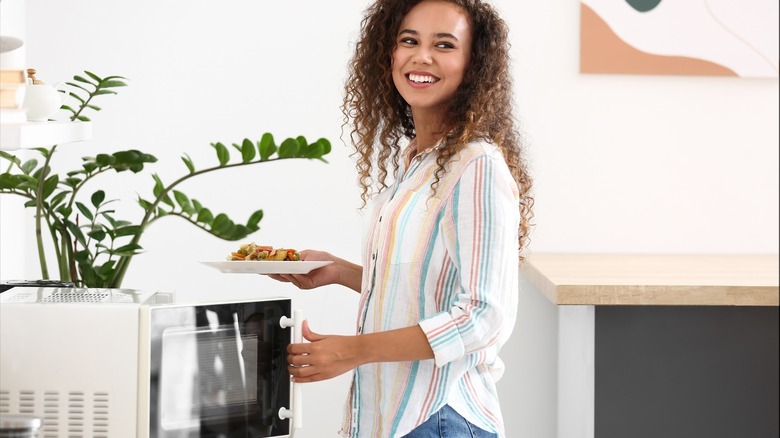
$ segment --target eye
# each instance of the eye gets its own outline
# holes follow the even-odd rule
[[[448,42],[440,42],[436,44],[435,47],[443,49],[453,49],[455,48],[453,44]]]
[[[414,38],[410,37],[402,37],[399,42],[402,44],[411,45],[415,45],[418,43],[417,42]]]

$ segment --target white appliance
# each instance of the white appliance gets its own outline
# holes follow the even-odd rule
[[[302,315],[293,309],[290,298],[265,298],[249,301],[176,304],[173,294],[120,289],[16,287],[0,293],[0,414],[33,414],[43,419],[38,438],[82,437],[87,438],[289,437],[302,424],[300,386],[291,384],[287,368],[286,347],[293,340],[300,341]]]

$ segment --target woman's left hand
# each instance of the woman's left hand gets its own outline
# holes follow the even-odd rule
[[[288,355],[289,371],[295,382],[300,383],[320,381],[336,377],[361,365],[357,336],[321,335],[310,330],[307,320],[302,323],[302,335],[309,343],[290,344],[287,349]]]

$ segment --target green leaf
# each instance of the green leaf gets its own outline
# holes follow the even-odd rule
[[[87,247],[86,242],[85,236],[76,224],[68,220],[64,220],[66,226],[70,232],[85,249]]]
[[[48,149],[41,147],[37,147],[39,148],[32,148],[35,150],[39,152],[43,157],[48,158],[50,154],[50,152]]]
[[[112,155],[104,154],[98,154],[95,160],[101,167],[109,166],[115,163],[117,160],[116,156]]]
[[[72,207],[62,206],[56,209],[56,211],[64,218],[66,218],[70,216],[72,212]]]
[[[33,173],[33,177],[37,180],[44,179],[48,176],[51,170],[51,169],[48,165],[44,165]]]
[[[67,177],[64,181],[65,184],[73,188],[75,188],[82,180],[78,178],[72,177],[68,178]]]
[[[41,199],[45,199],[49,197],[54,191],[56,189],[59,182],[59,176],[55,174],[45,180],[43,185],[43,189],[41,195]]]
[[[107,95],[109,94],[114,95],[118,94],[118,93],[112,90],[110,90],[100,89],[93,93],[94,96],[103,95]]]
[[[145,210],[147,211],[151,210],[153,205],[152,202],[150,202],[144,199],[139,197],[138,200],[139,205]]]
[[[105,80],[99,84],[101,88],[102,87],[108,88],[117,87],[122,87],[127,86],[127,84],[121,81],[117,80]]]
[[[105,192],[102,190],[97,190],[92,194],[91,199],[92,204],[97,208],[98,207],[99,207],[105,198]]]
[[[89,71],[86,71],[85,69],[84,73],[85,73],[98,83],[102,82],[104,79]]]
[[[73,82],[65,82],[67,85],[81,89],[87,92],[87,93],[91,93],[91,90],[81,85],[77,84]]]
[[[261,161],[266,161],[276,152],[277,148],[274,142],[273,136],[269,133],[265,133],[262,137],[258,144],[258,149],[260,156]]]
[[[173,190],[174,197],[177,202],[180,206],[183,211],[191,215],[195,213],[195,209],[193,208],[189,199],[185,194],[179,191]]]
[[[191,159],[188,155],[189,154],[184,154],[181,158],[187,167],[190,173],[194,173],[195,172],[195,168],[193,163]]]
[[[86,162],[88,163],[84,163],[82,166],[88,174],[92,173],[94,170],[98,168],[98,165],[96,163],[90,162]]]
[[[210,225],[214,221],[214,217],[210,210],[207,208],[202,208],[198,213],[197,222],[208,224]]]
[[[76,205],[79,210],[88,220],[93,221],[94,217],[92,213],[84,204],[80,202],[76,202]]]
[[[78,250],[80,251],[76,251],[74,255],[74,259],[79,263],[87,263],[89,260],[91,256],[90,252],[87,250]]]
[[[21,169],[24,174],[28,175],[34,170],[38,163],[39,162],[35,159],[29,159],[20,166]]]
[[[116,250],[110,251],[112,254],[122,256],[131,256],[137,254],[142,248],[140,245],[132,243],[125,245],[118,248]]]
[[[233,223],[226,214],[220,212],[214,219],[211,226],[213,232],[220,233],[226,231],[233,226]]]
[[[6,173],[2,173],[4,174],[0,174],[0,189],[16,189],[23,180],[18,175],[14,175]]]
[[[79,121],[88,122],[92,120],[87,117],[88,116],[81,115],[76,116],[76,117]]]
[[[94,239],[99,242],[105,239],[106,235],[106,232],[102,229],[96,229],[87,233],[87,237],[88,236]]]
[[[75,79],[77,81],[89,84],[94,86],[97,85],[92,82],[81,76],[77,75],[72,78]]]
[[[233,241],[241,239],[247,236],[251,231],[251,230],[244,226],[239,224],[237,224],[223,237],[227,240]]]
[[[129,236],[134,236],[139,234],[143,231],[140,225],[131,225],[129,226],[121,227],[116,230],[116,237]]]
[[[120,228],[127,226],[131,224],[131,222],[124,220],[115,220],[111,215],[106,212],[100,212],[101,216],[103,216],[111,223],[112,227],[117,229]]]
[[[155,185],[153,191],[155,197],[171,207],[174,208],[175,206],[169,195],[166,193],[161,199],[161,195],[164,190],[164,186],[161,180],[157,174],[152,174],[155,181]]]
[[[247,223],[247,226],[252,227],[253,227],[257,226],[262,219],[264,214],[263,215],[263,210],[256,210],[250,217]]]
[[[332,148],[331,145],[330,141],[324,138],[321,138],[317,140],[317,144],[318,143],[323,145],[323,155],[326,155],[330,153]]]
[[[78,265],[81,276],[83,282],[85,287],[100,287],[99,278],[96,273],[93,267],[88,263],[81,263]]]
[[[86,107],[92,109],[96,111],[101,111],[102,109],[102,108],[92,104],[87,104]]]
[[[97,269],[97,273],[99,277],[103,280],[107,280],[112,277],[115,270],[113,266],[116,261],[114,260],[109,260]]]
[[[220,166],[224,166],[229,160],[229,150],[223,144],[218,142],[219,143],[213,143],[211,144],[216,151]]]
[[[306,152],[305,157],[311,159],[321,158],[324,153],[324,148],[322,144],[317,141],[309,146]]]
[[[247,163],[251,161],[255,158],[256,154],[254,143],[248,139],[244,139],[241,146],[242,162]]]
[[[136,163],[143,162],[143,155],[140,151],[136,150],[128,150],[124,151],[120,151],[113,153],[117,164],[131,164]]]
[[[289,158],[294,157],[297,155],[299,148],[298,142],[294,139],[288,138],[280,145],[278,154],[279,158]]]
[[[86,104],[86,101],[81,97],[73,92],[69,92],[68,94],[72,97],[79,101],[81,104],[82,105]]]
[[[193,207],[196,213],[199,213],[203,208],[203,207],[200,202],[193,198],[191,201]]]
[[[56,195],[50,200],[50,204],[53,208],[60,204],[71,191],[62,191]]]

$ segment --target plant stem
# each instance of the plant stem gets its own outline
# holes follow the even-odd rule
[[[43,165],[41,171],[38,181],[38,185],[36,189],[36,201],[35,224],[35,233],[42,278],[46,280],[49,279],[48,269],[45,254],[41,227],[43,206],[43,201],[42,197],[44,184],[49,172],[47,171],[51,158],[58,145],[54,145],[49,152]],[[56,240],[52,243],[56,246],[57,244]]]

